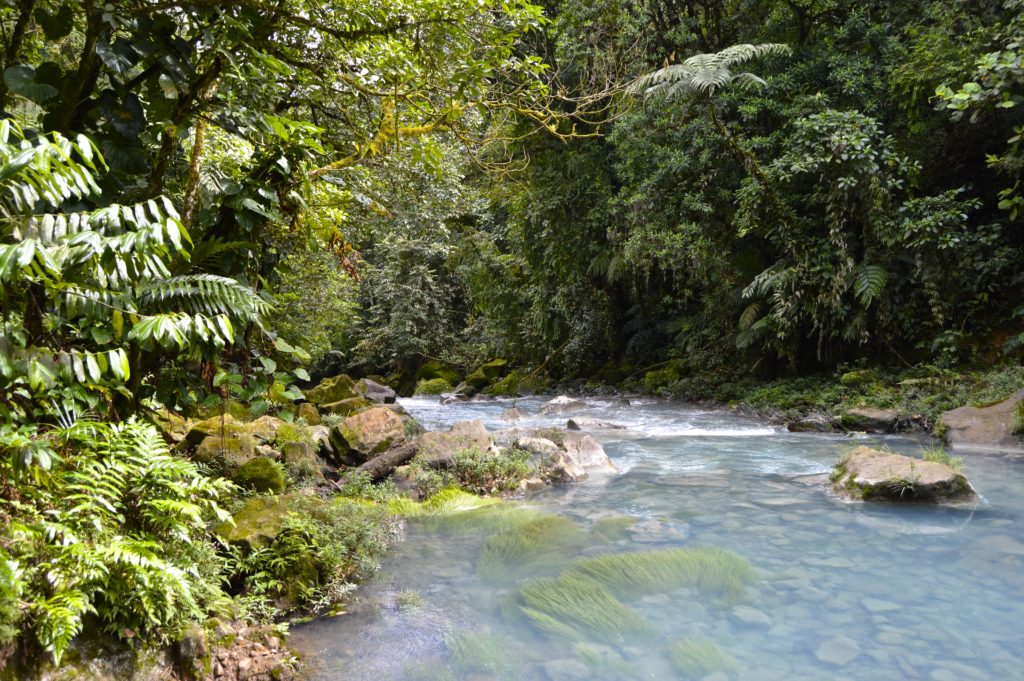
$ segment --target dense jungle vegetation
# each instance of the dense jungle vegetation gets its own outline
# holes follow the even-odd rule
[[[737,400],[765,381],[881,367],[895,378],[991,371],[992,400],[1019,384],[1024,335],[1024,3],[1019,0],[844,2],[833,0],[243,0],[236,2],[138,0],[6,0],[0,7],[0,306],[0,660],[49,656],[56,664],[86,623],[126,641],[169,641],[211,613],[272,621],[278,614],[258,580],[293,568],[267,555],[238,555],[217,544],[209,528],[227,519],[240,490],[197,462],[173,453],[149,423],[161,408],[189,416],[217,413],[229,398],[290,421],[317,366],[382,377],[409,393],[423,364],[454,368],[456,380],[495,357],[535,381],[587,380],[691,397]],[[338,577],[304,601],[321,603],[370,556],[345,554],[375,510],[354,504],[327,514],[351,530],[340,539],[320,520],[295,529],[294,541],[322,551],[320,569]],[[785,396],[757,387],[756,405],[789,408]]]

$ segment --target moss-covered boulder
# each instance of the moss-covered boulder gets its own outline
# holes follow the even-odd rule
[[[309,427],[298,424],[282,422],[277,431],[274,441],[274,445],[279,449],[290,443],[305,443],[312,444],[314,440]]]
[[[358,396],[355,389],[355,381],[345,373],[327,378],[322,381],[315,387],[304,392],[308,401],[318,405],[322,405],[348,399]]]
[[[845,373],[840,376],[840,385],[857,390],[864,390],[879,382],[878,378],[874,371],[867,369],[862,370],[858,370]]]
[[[217,528],[217,533],[230,544],[252,549],[268,546],[275,539],[282,529],[285,518],[293,506],[298,507],[304,500],[297,495],[290,495],[256,497],[249,499],[233,517],[233,523],[224,523]]]
[[[389,408],[380,406],[372,408],[347,418],[341,423],[331,429],[330,439],[336,455],[342,463],[349,465],[358,465],[378,454],[382,453],[398,442],[404,440],[405,434],[404,424],[399,414]]]
[[[366,409],[374,405],[372,401],[359,396],[320,405],[320,408],[323,413],[328,413],[343,416],[349,416]]]
[[[264,415],[253,421],[240,425],[244,430],[261,442],[266,443],[272,443],[276,440],[278,431],[283,426],[289,425],[281,419],[268,415]]]
[[[431,360],[421,365],[417,371],[416,376],[417,382],[441,379],[448,383],[451,387],[457,384],[461,381],[461,373],[454,368],[438,360]]]
[[[488,394],[500,397],[515,397],[520,394],[519,387],[521,376],[518,372],[514,371],[491,385],[484,391]]]
[[[895,431],[899,420],[899,414],[894,410],[860,406],[847,409],[841,416],[841,423],[845,429],[870,433],[886,433]]]
[[[471,387],[475,392],[479,392],[488,386],[491,381],[481,369],[477,369],[466,376],[461,385],[465,385]]]
[[[954,467],[941,462],[922,460],[889,452],[879,451],[866,446],[859,446],[847,454],[834,468],[830,477],[830,484],[833,491],[845,498],[868,501],[949,503],[973,502],[977,499],[976,493],[964,475]]]
[[[255,439],[247,433],[241,433],[234,437],[208,436],[197,446],[192,458],[209,466],[220,473],[229,474],[248,461],[255,455],[256,445]]]
[[[202,419],[207,419],[217,417],[224,415],[230,416],[240,421],[248,421],[253,418],[253,414],[249,406],[237,400],[231,399],[227,399],[218,402],[210,406],[200,408],[196,416]]]
[[[282,461],[289,474],[296,480],[307,480],[318,482],[323,480],[323,474],[321,470],[321,463],[316,454],[316,445],[308,442],[290,442],[283,445],[281,449]]]
[[[438,395],[453,392],[453,385],[443,378],[434,378],[432,379],[421,379],[417,384],[414,393],[415,396],[432,395]]]
[[[216,416],[199,421],[193,424],[182,442],[182,446],[197,446],[208,437],[213,436],[229,438],[236,438],[243,434],[249,435],[244,424],[228,414],[221,416]]]
[[[251,459],[240,466],[231,477],[232,481],[240,487],[262,493],[280,494],[286,488],[286,479],[280,464],[266,457],[259,456]]]
[[[296,416],[305,421],[308,425],[313,426],[320,425],[321,421],[319,412],[315,405],[309,402],[305,402],[298,405]]]
[[[484,374],[489,381],[492,381],[504,375],[507,370],[508,361],[504,359],[494,359],[480,366],[478,370]]]
[[[166,442],[171,445],[175,445],[184,440],[190,430],[188,422],[181,416],[166,409],[159,409],[151,414],[149,419],[161,434]]]

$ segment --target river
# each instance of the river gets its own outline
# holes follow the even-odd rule
[[[649,399],[593,399],[580,413],[626,426],[624,430],[594,432],[620,472],[578,484],[546,489],[514,503],[537,515],[553,514],[574,524],[566,556],[505,575],[481,574],[481,556],[489,540],[504,529],[487,522],[450,525],[409,520],[403,540],[388,554],[379,573],[360,588],[347,614],[294,627],[290,642],[309,661],[312,678],[324,681],[486,680],[657,679],[707,678],[712,680],[917,679],[944,681],[1024,678],[1024,460],[966,453],[965,472],[983,500],[972,509],[844,503],[824,493],[820,478],[851,444],[873,443],[912,455],[923,450],[922,441],[894,436],[855,439],[839,434],[796,434],[729,412]],[[629,633],[545,630],[521,608],[524,588],[602,555],[711,547],[750,565],[753,577],[741,592],[716,592],[693,583],[618,595],[623,620],[639,622]],[[442,406],[434,399],[402,399],[402,404],[429,430],[443,429],[460,420],[481,419],[491,431],[510,427],[499,415],[512,405],[536,414],[542,399],[497,400]],[[531,417],[516,427],[565,426],[564,417]]]

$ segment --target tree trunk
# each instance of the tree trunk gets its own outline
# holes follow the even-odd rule
[[[392,473],[395,468],[404,464],[413,458],[419,449],[415,443],[407,443],[390,450],[364,463],[355,469],[349,471],[339,480],[334,484],[340,489],[348,485],[357,474],[367,473],[372,481],[376,482],[383,479]]]

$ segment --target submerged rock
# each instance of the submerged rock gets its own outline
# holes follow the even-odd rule
[[[860,655],[861,650],[859,644],[854,640],[844,636],[837,636],[823,642],[817,649],[815,653],[816,657],[821,661],[838,666],[845,666],[851,662]]]
[[[559,415],[582,409],[588,406],[583,402],[564,395],[561,395],[551,400],[543,405],[540,410],[540,414],[545,415]]]
[[[904,502],[959,503],[973,501],[977,499],[975,492],[965,477],[951,466],[941,463],[922,460],[860,446],[851,451],[836,465],[830,478],[832,489],[838,494],[847,498],[860,500]]]
[[[899,414],[893,410],[864,407],[855,407],[845,411],[841,418],[842,425],[849,430],[861,431],[871,433],[886,433],[894,431],[898,422]]]
[[[1006,400],[987,407],[976,407],[966,406],[944,412],[939,418],[938,431],[944,431],[950,445],[956,447],[972,447],[1011,450],[1024,449],[1024,403],[1024,388]]]

